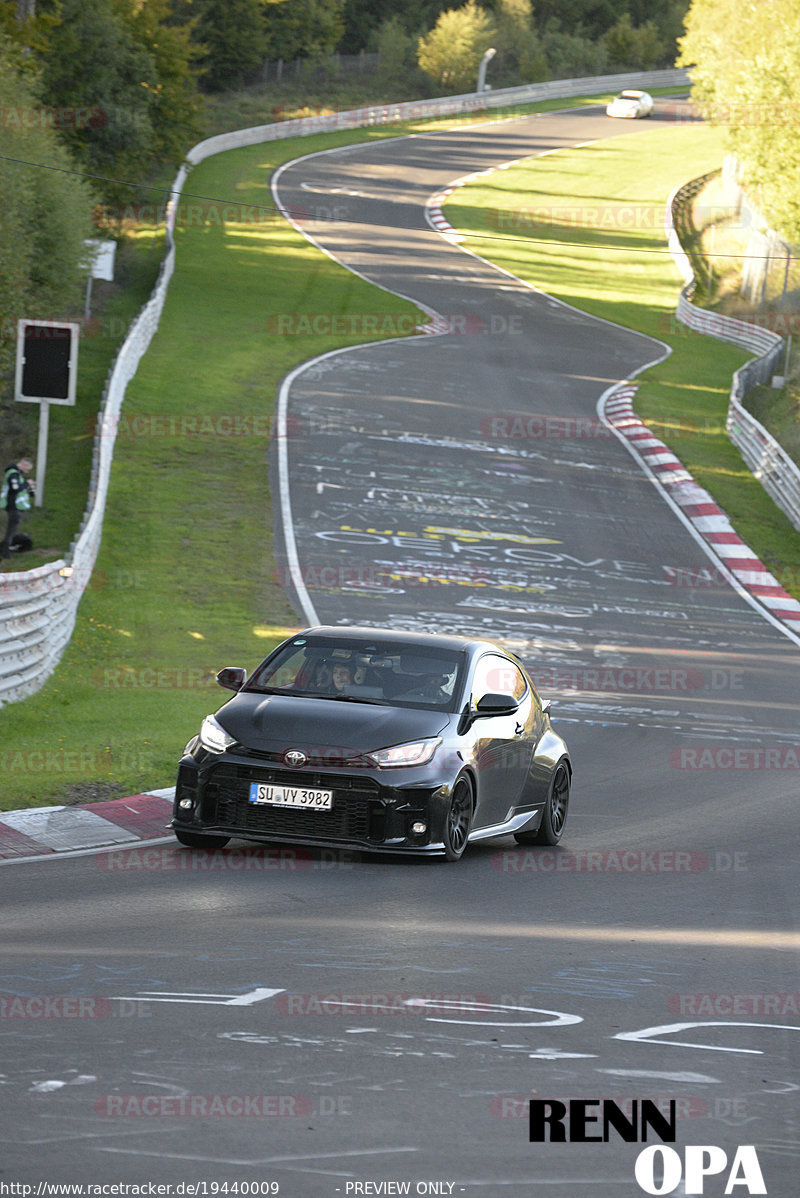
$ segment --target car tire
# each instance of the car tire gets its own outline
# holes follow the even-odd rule
[[[231,837],[219,835],[209,835],[174,829],[175,835],[180,844],[187,848],[206,849],[210,851],[223,848],[229,841]]]
[[[467,774],[460,774],[455,781],[445,817],[443,832],[443,840],[446,861],[452,862],[460,860],[467,846],[471,827],[474,807],[473,790],[471,780]]]
[[[515,840],[522,845],[542,845],[553,846],[558,844],[562,837],[568,812],[570,788],[570,771],[565,761],[561,761],[555,768],[551,782],[540,825],[536,832],[529,833],[521,832],[515,834]]]

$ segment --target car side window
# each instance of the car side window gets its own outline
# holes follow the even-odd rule
[[[509,695],[519,702],[528,690],[526,681],[520,670],[510,659],[494,654],[485,654],[477,664],[473,681],[471,699],[474,706],[486,693]]]

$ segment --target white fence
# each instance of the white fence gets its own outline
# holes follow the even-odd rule
[[[665,224],[669,246],[685,280],[676,311],[677,319],[696,331],[732,342],[758,355],[735,372],[732,382],[726,424],[728,435],[739,450],[745,462],[770,496],[785,513],[796,528],[800,529],[800,469],[765,428],[741,403],[743,396],[759,385],[768,385],[777,372],[785,351],[784,339],[776,333],[743,320],[695,307],[691,301],[695,285],[695,276],[675,230],[675,217],[679,208],[694,191],[696,180],[677,188],[668,201]]]
[[[55,669],[73,633],[78,604],[92,574],[99,549],[118,417],[127,386],[156,331],[175,264],[174,229],[176,206],[190,168],[216,153],[262,142],[338,130],[470,113],[494,108],[528,104],[551,98],[571,98],[637,86],[654,88],[688,85],[688,76],[682,69],[548,82],[496,91],[370,107],[249,128],[204,140],[191,149],[173,184],[166,220],[166,254],[152,296],[135,321],[110,370],[102,400],[94,449],[90,492],[85,516],[68,557],[30,571],[0,575],[0,704],[21,700],[36,692]]]

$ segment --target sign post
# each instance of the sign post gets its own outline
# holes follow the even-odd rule
[[[116,244],[113,240],[86,239],[85,244],[88,252],[87,271],[87,286],[84,311],[84,319],[88,320],[90,316],[93,278],[113,282]]]
[[[18,324],[15,387],[15,401],[40,403],[40,412],[36,475],[35,507],[41,507],[43,498],[49,430],[49,408],[51,403],[75,406],[76,392],[79,324],[71,323],[19,319]]]

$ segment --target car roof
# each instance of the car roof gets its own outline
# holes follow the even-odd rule
[[[619,98],[642,98],[645,93],[641,91],[635,90],[625,90],[620,93]]]
[[[513,657],[501,644],[488,640],[467,638],[454,635],[397,630],[388,628],[357,626],[331,626],[319,625],[299,631],[291,640],[298,636],[323,636],[345,642],[363,644],[367,645],[376,640],[397,644],[398,648],[403,649],[416,645],[422,647],[427,646],[472,653],[482,649],[492,649]]]

